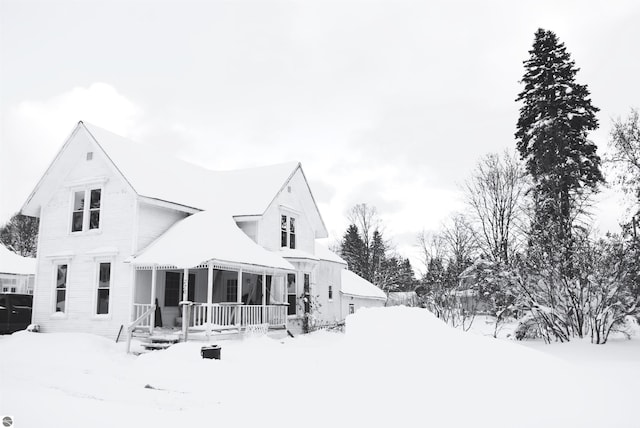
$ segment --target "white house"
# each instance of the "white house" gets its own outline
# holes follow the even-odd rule
[[[114,338],[136,326],[152,330],[157,326],[182,328],[184,332],[205,332],[209,335],[254,324],[268,324],[270,328],[300,329],[302,318],[307,312],[320,322],[341,321],[347,314],[343,304],[342,281],[346,263],[315,240],[327,237],[327,231],[300,163],[290,163],[233,171],[212,171],[162,154],[154,149],[137,144],[95,126],[79,122],[23,206],[22,214],[40,217],[37,269],[32,322],[39,324],[42,331],[69,331],[88,332]],[[382,298],[362,298],[374,305]]]
[[[0,244],[0,292],[6,293],[33,294],[36,266],[36,259],[21,256],[13,252]]]

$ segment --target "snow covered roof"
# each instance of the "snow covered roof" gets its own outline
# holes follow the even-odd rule
[[[36,258],[23,257],[13,252],[2,245],[0,245],[0,273],[19,274],[28,275],[36,273]]]
[[[168,230],[139,254],[132,259],[132,264],[146,266],[155,264],[173,266],[180,268],[191,268],[209,261],[243,265],[252,265],[261,267],[288,270],[294,270],[293,266],[277,254],[267,250],[257,244],[243,232],[238,227],[230,214],[217,210],[209,210],[196,213],[176,223]]]
[[[323,260],[342,264],[347,265],[347,262],[339,256],[330,250],[323,244],[316,241],[315,244],[315,255],[321,260]]]
[[[348,295],[382,300],[386,300],[387,298],[386,294],[378,287],[351,271],[343,269],[341,273],[341,292]]]
[[[202,210],[218,207],[223,199],[226,208],[235,216],[248,215],[261,215],[300,165],[297,161],[268,166],[228,171],[214,171],[181,160],[148,146],[141,145],[89,123],[82,123],[131,186],[139,195]]]

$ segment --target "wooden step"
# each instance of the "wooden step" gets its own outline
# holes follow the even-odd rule
[[[142,344],[143,348],[147,350],[163,350],[168,348],[174,344],[175,343],[144,343],[146,344]]]

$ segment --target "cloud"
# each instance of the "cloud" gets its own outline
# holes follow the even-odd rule
[[[142,111],[135,103],[121,94],[111,85],[104,83],[94,83],[86,87],[76,87],[64,93],[42,100],[28,100],[9,107],[7,113],[2,116],[2,154],[0,158],[0,221],[4,222],[14,213],[18,211],[78,121],[83,120],[122,135],[133,135],[142,118]]]

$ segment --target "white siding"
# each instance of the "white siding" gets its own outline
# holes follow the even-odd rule
[[[341,311],[341,295],[340,291],[341,287],[341,270],[345,267],[342,264],[320,260],[318,268],[318,278],[315,291],[320,308],[318,317],[324,323],[333,323],[343,320],[345,315]],[[333,293],[333,297],[330,301],[328,295],[329,286],[332,286]]]
[[[132,268],[124,260],[131,254],[136,197],[126,182],[120,178],[98,147],[82,132],[78,132],[45,179],[60,182],[42,209],[39,243],[36,291],[34,297],[34,322],[39,324],[44,332],[73,331],[93,333],[115,338],[121,325],[125,325],[130,321],[131,305]],[[94,179],[103,182],[102,187],[100,217],[100,230],[70,234],[72,194],[73,190],[85,188],[79,183]],[[112,248],[116,251],[108,261],[112,261],[109,316],[96,317],[97,264],[99,260],[90,252],[103,248]],[[66,262],[69,266],[67,285],[67,312],[63,315],[54,313],[54,292],[56,260],[52,256],[65,252],[72,253],[72,257]],[[87,162],[85,154],[93,151],[93,159]]]
[[[171,209],[148,204],[144,203],[140,203],[138,209],[138,240],[136,250],[142,250],[172,226],[176,222],[186,217],[186,213]]]
[[[349,314],[349,304],[354,304],[354,312],[364,307],[382,307],[386,304],[384,300],[374,299],[362,297],[358,297],[346,295],[341,295],[342,307],[342,312],[345,319]]]
[[[312,254],[315,250],[315,241],[316,233],[312,228],[309,218],[312,211],[316,209],[301,171],[298,169],[288,184],[276,197],[263,216],[258,226],[258,243],[270,250],[279,250],[281,246],[280,231],[281,224],[280,220],[282,214],[296,216],[296,248]],[[292,192],[287,191],[289,186]]]

